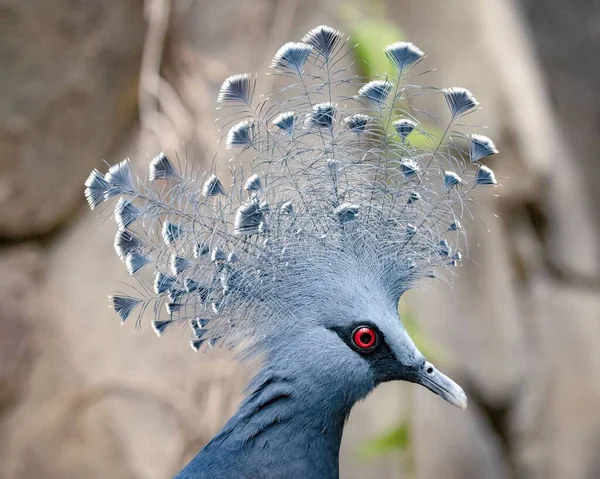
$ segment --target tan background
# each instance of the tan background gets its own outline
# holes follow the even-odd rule
[[[166,478],[175,473],[221,426],[238,402],[247,373],[221,353],[203,357],[189,353],[184,335],[177,332],[158,341],[148,327],[135,334],[131,323],[119,328],[117,317],[107,309],[106,293],[125,276],[112,248],[113,227],[98,221],[85,205],[82,185],[90,169],[130,156],[141,165],[160,148],[176,148],[203,162],[215,148],[214,101],[221,80],[233,73],[264,70],[279,45],[324,22],[348,32],[354,20],[343,13],[348,2],[313,0],[0,0],[0,445],[0,477],[8,479],[49,478]],[[444,479],[600,478],[600,200],[598,152],[600,148],[600,6],[596,0],[392,0],[357,4],[363,18],[380,15],[396,23],[439,69],[427,80],[438,85],[469,87],[484,107],[478,118],[503,153],[491,163],[503,185],[499,198],[483,196],[484,222],[470,227],[470,256],[453,287],[410,293],[409,303],[426,333],[449,353],[442,367],[466,387],[471,402],[467,413],[460,413],[421,388],[388,384],[356,407],[348,426],[342,450],[342,477]],[[408,462],[396,452],[366,460],[359,455],[365,441],[392,428],[408,410],[413,428]]]

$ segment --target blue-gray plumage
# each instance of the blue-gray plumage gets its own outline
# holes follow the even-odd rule
[[[327,479],[339,477],[338,457],[344,424],[354,404],[362,399],[380,383],[392,380],[405,380],[423,384],[458,407],[466,408],[466,397],[461,388],[439,372],[421,355],[403,328],[398,326],[394,305],[388,302],[388,321],[383,321],[379,314],[377,324],[362,320],[362,314],[355,314],[347,318],[325,318],[322,328],[305,330],[297,336],[290,336],[288,345],[271,355],[265,366],[250,384],[247,396],[238,410],[221,431],[191,462],[175,479],[222,478],[288,478],[311,477]],[[377,347],[366,354],[352,343],[352,334],[356,327],[371,327],[377,336]]]
[[[492,140],[481,135],[461,133],[457,120],[474,111],[479,102],[464,88],[424,89],[405,81],[425,54],[411,43],[397,42],[383,49],[397,75],[367,82],[351,96],[336,95],[337,89],[352,83],[341,66],[344,35],[324,25],[310,31],[299,43],[288,43],[278,50],[270,66],[276,74],[292,79],[291,84],[254,104],[255,83],[250,74],[235,75],[225,80],[217,99],[225,111],[222,120],[225,148],[239,151],[231,161],[231,187],[224,186],[215,168],[200,174],[176,168],[164,152],[150,162],[148,184],[134,176],[128,159],[111,167],[105,176],[95,169],[87,179],[85,194],[92,209],[118,197],[113,215],[119,228],[113,245],[129,274],[141,282],[134,295],[118,294],[111,297],[112,306],[123,322],[133,315],[153,311],[152,328],[160,336],[179,323],[190,324],[192,349],[200,352],[219,345],[237,349],[241,359],[261,358],[261,366],[236,414],[176,478],[338,478],[338,457],[344,424],[354,404],[384,381],[403,380],[423,385],[455,406],[465,408],[468,400],[460,387],[430,364],[417,349],[398,316],[398,300],[406,291],[428,278],[448,277],[461,260],[465,239],[461,220],[470,216],[469,199],[474,188],[497,185],[495,174],[479,161],[498,152]],[[429,92],[444,97],[449,117],[435,136],[421,123],[439,119],[412,106],[412,98]],[[412,141],[419,134],[428,146]]]

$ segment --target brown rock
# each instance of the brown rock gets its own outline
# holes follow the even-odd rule
[[[0,23],[0,62],[3,66],[0,94],[0,224],[0,238],[15,239],[42,235],[52,230],[71,216],[75,207],[82,204],[83,183],[88,173],[108,153],[136,117],[137,82],[144,30],[142,0],[122,2],[99,1],[91,2],[52,0],[42,2],[24,0],[3,5]]]
[[[42,262],[40,252],[34,245],[6,248],[0,252],[0,302],[2,306],[0,313],[0,416],[7,414],[18,399],[34,354],[32,314],[34,314],[31,301],[38,286],[41,267]]]

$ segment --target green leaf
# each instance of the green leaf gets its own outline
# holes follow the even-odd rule
[[[393,43],[403,40],[404,37],[400,29],[393,24],[382,19],[375,20],[367,20],[356,23],[350,35],[352,45],[358,44],[354,52],[355,57],[357,60],[357,68],[362,76],[369,78],[384,77],[387,75],[394,77],[395,73],[383,51],[384,47]]]
[[[365,459],[369,459],[381,454],[393,451],[399,451],[406,452],[410,445],[411,431],[409,421],[405,418],[398,427],[380,436],[365,443],[361,452],[361,456]]]
[[[424,334],[413,313],[408,312],[402,315],[402,319],[403,325],[417,347],[426,358],[433,362],[440,357],[438,356],[439,350],[438,346]]]
[[[418,127],[420,131],[414,130],[408,135],[407,140],[414,147],[424,150],[431,149],[441,137],[442,133],[440,129],[433,125],[424,123],[420,123]]]
[[[391,77],[396,79],[397,73],[384,54],[384,47],[404,39],[402,31],[392,23],[382,19],[371,19],[354,23],[350,36],[350,43],[356,46],[353,52],[356,59],[356,66],[361,76],[371,79]],[[439,139],[441,132],[436,126],[422,123],[418,126],[420,131],[414,131],[407,137],[407,141],[413,146],[420,149],[427,149]],[[390,122],[389,133],[394,134],[393,127]]]

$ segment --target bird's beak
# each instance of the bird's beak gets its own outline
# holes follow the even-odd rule
[[[426,361],[404,328],[400,327],[395,330],[395,334],[390,334],[388,338],[392,338],[390,347],[393,352],[396,372],[394,379],[405,380],[422,385],[441,397],[451,404],[464,410],[467,406],[467,397],[462,388],[448,377],[436,369],[430,362]]]
[[[448,377],[440,372],[434,366],[427,362],[417,373],[414,382],[415,382],[427,388],[441,397],[451,404],[464,410],[467,408],[467,396],[461,387]]]

